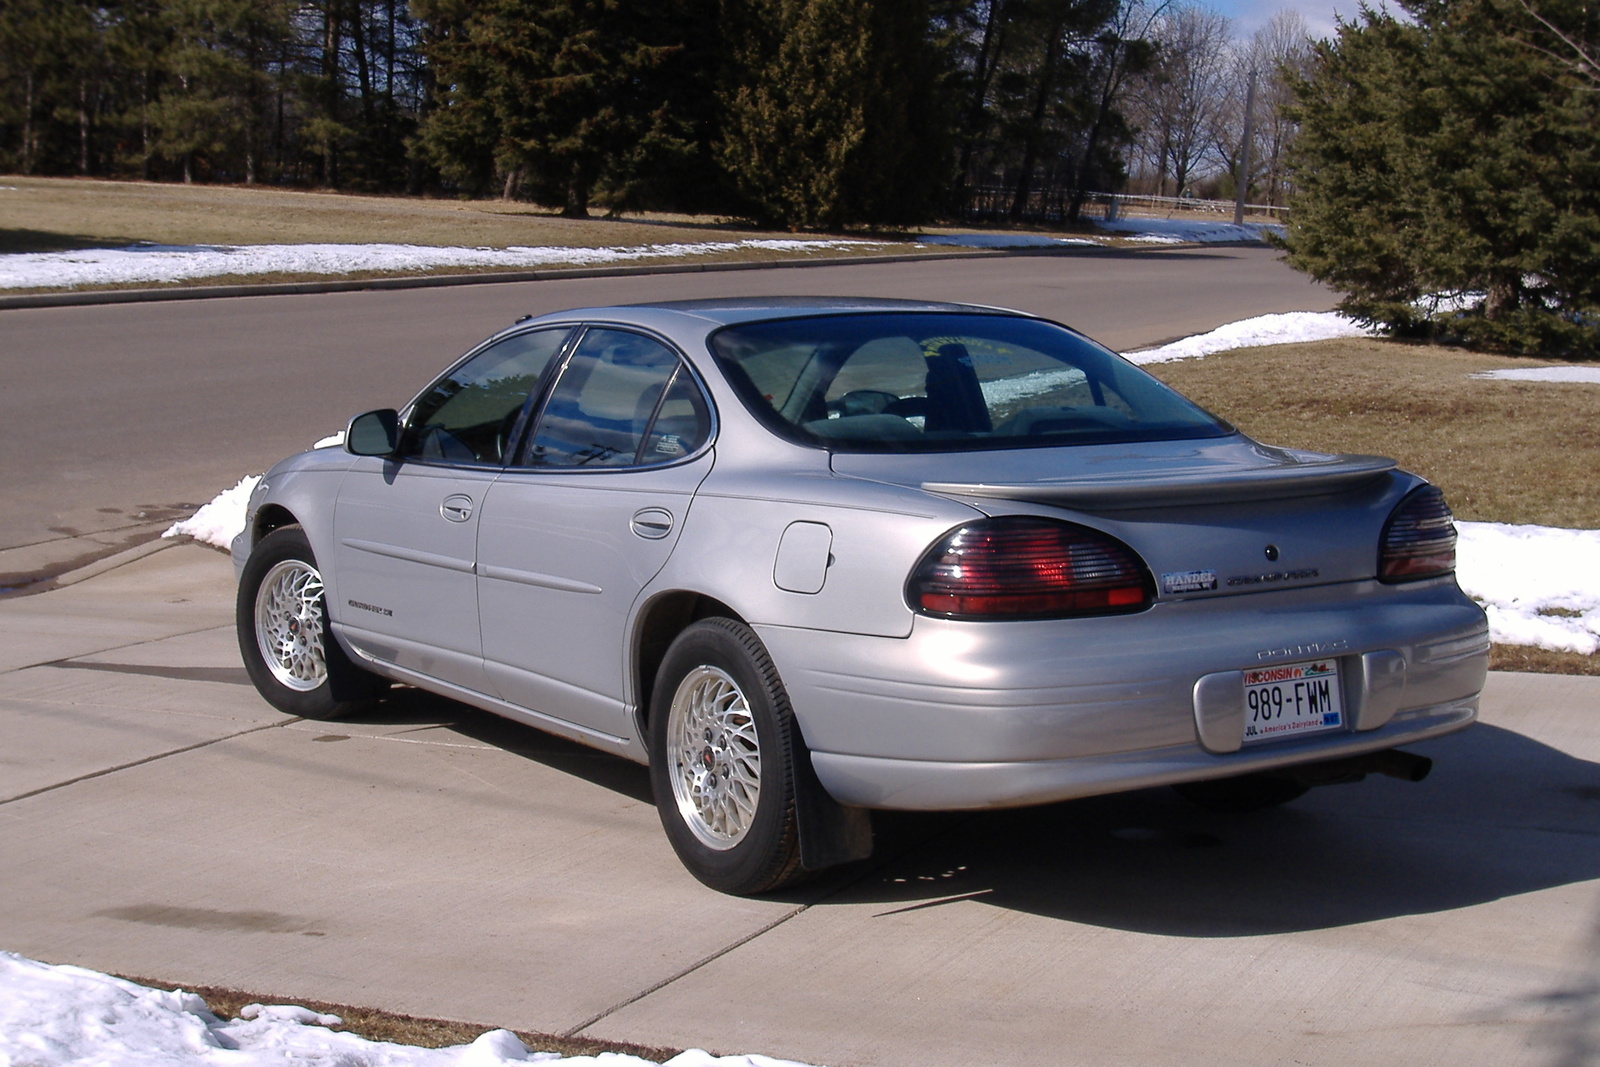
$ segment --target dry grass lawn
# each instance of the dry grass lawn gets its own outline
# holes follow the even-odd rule
[[[1341,340],[1243,350],[1146,368],[1188,396],[1265,443],[1321,451],[1384,454],[1441,486],[1458,519],[1595,529],[1600,523],[1600,385],[1476,380],[1468,376],[1475,371],[1546,364],[1436,347],[1375,340]],[[1493,669],[1600,675],[1600,657],[1496,645],[1490,658]]]
[[[263,188],[44,178],[4,177],[0,184],[13,188],[0,190],[0,252],[44,251],[125,245],[143,241],[165,244],[245,244],[394,242],[437,246],[500,247],[534,245],[576,247],[710,241],[735,241],[761,236],[792,236],[763,233],[722,220],[668,215],[637,215],[622,219],[570,220],[525,203],[368,196]]]
[[[552,211],[527,203],[348,194],[271,188],[0,176],[0,254],[125,246],[141,242],[171,245],[215,244],[374,243],[504,248],[514,246],[607,247],[676,243],[733,242],[759,238],[834,237],[758,230],[724,218],[637,212],[620,218],[564,219]],[[651,259],[652,265],[676,262],[762,262],[905,253],[912,235],[896,233],[853,234],[870,242],[834,250],[802,251],[744,248],[690,257]],[[327,276],[275,274],[195,279],[175,285],[220,285],[304,280]],[[494,272],[505,269],[450,267],[410,274],[464,274]],[[919,253],[971,253],[972,248],[924,248]],[[359,271],[339,277],[359,280],[377,275]],[[1129,244],[1120,238],[1101,237],[1107,245]],[[1070,230],[1088,232],[1095,228],[1085,223]],[[935,226],[927,232],[957,232]]]
[[[1475,371],[1552,364],[1379,340],[1343,339],[1254,349],[1147,367],[1151,372],[1256,439],[1282,447],[1387,455],[1441,487],[1459,519],[1600,529],[1600,385],[1478,380],[1468,376]]]

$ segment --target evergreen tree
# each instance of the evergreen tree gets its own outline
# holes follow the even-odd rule
[[[932,209],[948,176],[948,118],[938,53],[931,42],[928,7],[924,0],[752,0],[724,4],[735,60],[732,84],[726,89],[720,160],[757,221],[797,229],[834,228],[848,223],[903,224],[922,220]]]
[[[667,64],[681,49],[672,0],[642,0],[624,5],[620,0],[489,0],[473,4],[434,1],[422,8],[431,16],[449,15],[448,33],[433,33],[428,44],[442,90],[423,128],[422,143],[444,172],[480,174],[487,156],[504,176],[507,196],[526,181],[540,200],[561,204],[565,216],[584,217],[597,184],[625,169],[623,163],[646,139],[666,140]]]
[[[1360,23],[1341,25],[1337,41],[1318,46],[1315,73],[1299,90],[1300,133],[1290,159],[1297,191],[1288,239],[1291,263],[1344,293],[1341,310],[1403,334],[1422,333],[1532,352],[1593,357],[1600,353],[1600,97],[1572,66],[1529,44],[1529,22],[1519,0],[1449,0],[1412,6],[1413,23],[1365,10]],[[1546,18],[1556,19],[1555,4],[1540,8]]]

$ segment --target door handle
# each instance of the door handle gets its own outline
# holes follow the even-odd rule
[[[468,521],[473,513],[473,500],[465,494],[454,494],[444,499],[440,506],[440,513],[443,518],[449,521],[459,523]]]
[[[638,536],[648,539],[660,539],[665,537],[673,530],[674,518],[670,512],[660,508],[644,508],[634,514],[630,524],[632,531]]]

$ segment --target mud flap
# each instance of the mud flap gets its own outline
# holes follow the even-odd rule
[[[870,857],[874,848],[870,814],[866,809],[842,805],[823,788],[813,768],[809,750],[796,726],[791,750],[794,778],[795,809],[802,867],[809,871],[816,871]]]

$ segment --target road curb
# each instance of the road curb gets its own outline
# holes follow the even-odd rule
[[[0,296],[0,310],[125,304],[161,301],[338,293],[371,290],[391,290],[669,274],[866,265],[927,261],[1165,251],[1199,248],[1253,246],[1259,242],[1191,243],[1136,246],[1078,245],[785,260],[658,264],[477,273],[252,284],[56,292]]]
[[[95,561],[73,570],[45,579],[51,588],[68,586],[76,584],[183,543],[189,543],[193,539],[160,537]]]

